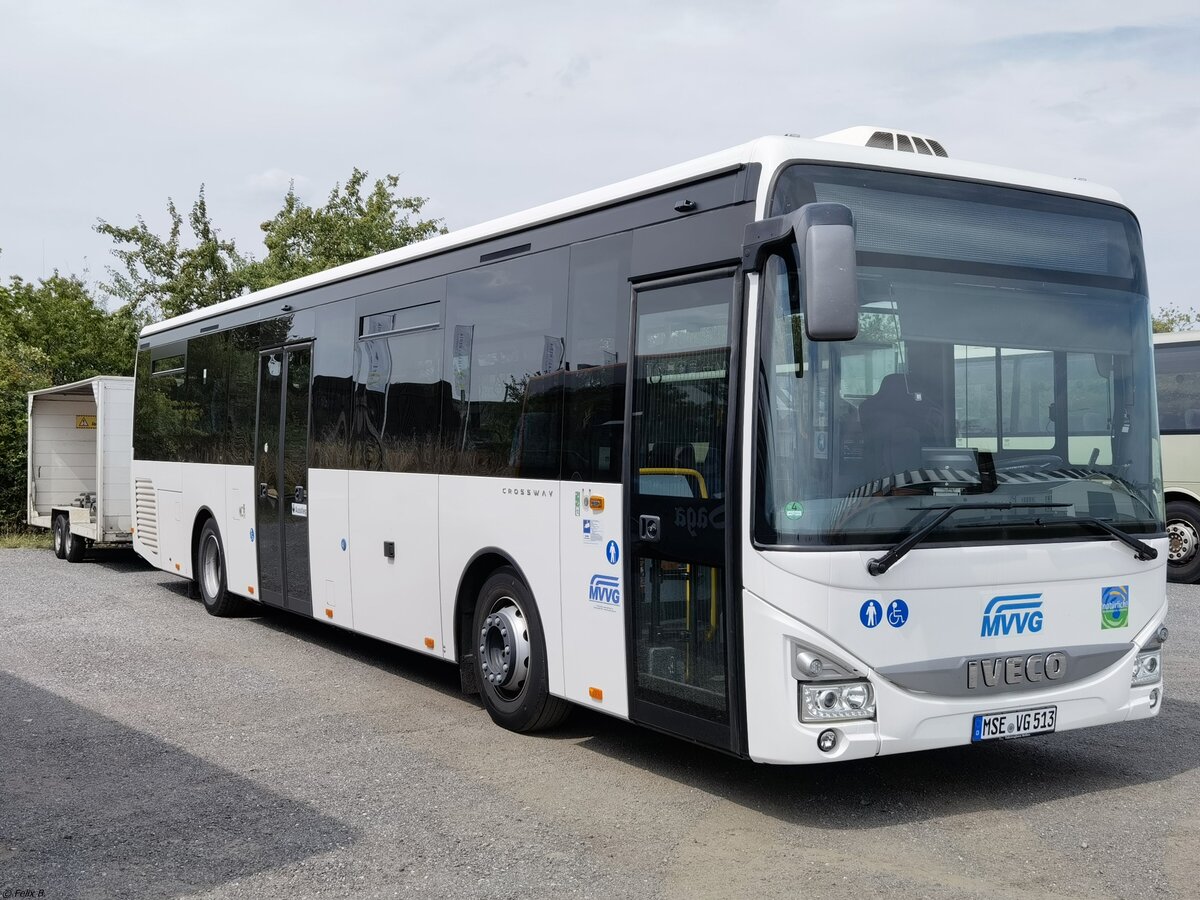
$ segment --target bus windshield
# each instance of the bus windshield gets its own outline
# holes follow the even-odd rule
[[[948,521],[924,543],[1076,539],[1091,536],[1068,519],[1098,518],[1128,533],[1157,534],[1164,529],[1149,314],[1138,225],[1127,211],[1107,204],[1002,187],[903,174],[826,166],[793,165],[777,179],[770,213],[779,216],[810,202],[839,202],[851,208],[855,219],[860,307],[858,338],[850,342],[818,343],[806,339],[801,300],[789,289],[782,259],[769,260],[763,278],[755,458],[755,539],[761,546],[882,545],[901,539],[939,510],[957,504],[974,504]]]

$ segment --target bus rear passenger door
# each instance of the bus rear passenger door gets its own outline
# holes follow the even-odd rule
[[[260,357],[256,452],[257,510],[256,521],[260,599],[266,603],[309,615],[312,611],[308,535],[308,456],[311,368],[311,344],[263,352]]]
[[[629,486],[626,546],[630,548],[626,593],[630,598],[627,624],[631,718],[724,749],[736,749],[730,702],[736,688],[728,635],[726,507],[728,417],[730,413],[734,283],[731,269],[635,286],[632,366],[629,370],[626,482]]]

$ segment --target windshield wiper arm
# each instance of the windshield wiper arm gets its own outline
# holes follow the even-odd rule
[[[1140,561],[1149,561],[1158,558],[1158,552],[1155,548],[1100,518],[1088,516],[1072,516],[1062,519],[1061,521],[1092,525],[1101,529],[1119,540],[1135,551],[1135,557]]]
[[[927,512],[938,511],[938,515],[929,520],[926,524],[911,533],[882,556],[868,560],[867,569],[872,576],[878,576],[887,572],[890,568],[952,515],[962,510],[999,510],[1061,508],[1073,505],[1069,503],[1021,503],[996,502],[992,503],[973,503],[925,507]],[[1146,547],[1153,552],[1153,548]]]
[[[957,510],[975,509],[980,510],[1001,510],[1031,508],[1058,508],[1072,506],[1072,503],[978,503],[953,506],[926,507],[928,511],[938,510],[940,514],[912,533],[881,557],[869,560],[867,567],[869,573],[874,576],[883,574]],[[1158,558],[1158,550],[1102,519],[1090,516],[1070,516],[1052,520],[1054,525],[1068,522],[1094,526],[1116,538],[1135,551],[1135,557],[1140,561],[1149,561]],[[1043,526],[1051,523],[1038,519],[1031,524]]]

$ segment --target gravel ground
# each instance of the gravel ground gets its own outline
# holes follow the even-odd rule
[[[1200,688],[1200,587],[1172,586],[1167,704],[1157,720],[978,747],[811,768],[771,768],[739,761],[582,710],[552,736],[521,737],[496,728],[476,703],[459,695],[455,668],[314,622],[270,611],[229,620],[211,619],[176,578],[148,568],[131,554],[94,554],[82,565],[59,562],[47,551],[2,550],[0,571],[0,897],[67,897],[700,897],[1105,897],[1200,896],[1200,707],[1194,699]]]

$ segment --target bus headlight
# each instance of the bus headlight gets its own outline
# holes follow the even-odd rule
[[[839,683],[831,682],[800,685],[800,717],[802,722],[821,722],[834,720],[865,719],[873,718],[875,714],[875,700],[871,684],[865,680]]]
[[[1161,669],[1162,662],[1160,649],[1138,653],[1135,659],[1132,675],[1132,686],[1141,686],[1159,682],[1162,676]]]

